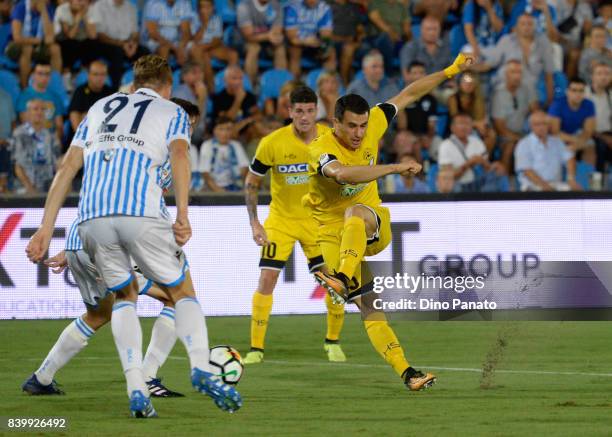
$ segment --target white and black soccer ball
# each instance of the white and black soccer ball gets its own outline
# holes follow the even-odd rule
[[[223,381],[227,384],[235,385],[239,382],[242,376],[244,368],[241,355],[236,349],[228,345],[219,345],[211,348],[209,362],[211,366],[211,371],[213,374],[221,376]]]

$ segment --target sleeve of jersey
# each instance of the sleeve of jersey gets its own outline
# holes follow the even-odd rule
[[[177,106],[176,113],[174,117],[170,121],[167,128],[166,137],[166,143],[168,147],[173,141],[178,140],[185,140],[189,145],[190,141],[190,123],[189,118],[186,112],[181,108]]]
[[[268,142],[264,138],[258,146],[254,157],[249,167],[249,171],[255,175],[263,177],[272,166],[274,162],[270,147]]]
[[[86,143],[87,137],[89,133],[88,119],[87,115],[80,123],[71,142],[71,146],[79,147],[84,148]]]
[[[375,138],[379,138],[383,136],[386,130],[393,119],[397,114],[397,110],[396,106],[390,103],[381,103],[376,106],[372,109],[370,113],[369,128],[373,129],[375,134]]]
[[[316,170],[319,175],[327,177],[323,172],[324,172],[325,167],[333,162],[338,160],[336,156],[332,154],[327,153],[323,153],[318,156],[318,159],[317,166]]]

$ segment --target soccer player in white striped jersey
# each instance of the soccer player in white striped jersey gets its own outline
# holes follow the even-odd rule
[[[188,194],[190,179],[189,144],[189,120],[184,110],[168,100],[172,87],[172,73],[166,60],[154,54],[140,58],[134,65],[134,94],[116,93],[95,103],[81,123],[48,193],[42,224],[29,243],[25,251],[32,262],[41,262],[48,248],[56,219],[76,172],[83,167],[83,181],[79,202],[79,233],[85,250],[93,261],[106,285],[116,296],[111,323],[113,334],[126,378],[131,414],[136,417],[152,417],[157,415],[151,403],[142,371],[142,333],[135,308],[139,288],[132,272],[131,256],[144,275],[157,283],[175,303],[175,320],[177,336],[184,344],[190,359],[192,386],[211,397],[216,405],[225,411],[232,412],[243,406],[239,393],[210,372],[208,341],[205,320],[194,290],[182,247],[192,237],[188,214]],[[158,168],[170,159],[177,211],[176,221],[173,225],[161,216],[162,190],[157,182]]]
[[[23,391],[33,395],[60,395],[65,393],[56,386],[54,375],[87,345],[89,340],[97,331],[111,320],[112,307],[115,300],[113,294],[107,290],[100,278],[97,270],[84,250],[77,229],[79,221],[75,220],[70,228],[66,241],[65,250],[44,262],[54,273],[58,274],[69,268],[82,296],[87,311],[66,327],[40,366],[22,386]],[[158,369],[163,365],[176,342],[174,304],[159,287],[140,273],[136,273],[140,295],[147,295],[162,302],[164,306],[154,324],[150,342],[143,363],[143,371],[150,395],[154,397],[180,397],[185,396],[166,388],[157,376]]]

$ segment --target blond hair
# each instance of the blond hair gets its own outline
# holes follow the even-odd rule
[[[173,79],[171,70],[167,60],[157,55],[147,55],[139,58],[134,65],[134,78],[133,85],[135,89],[147,86],[157,90],[168,84],[172,84]]]

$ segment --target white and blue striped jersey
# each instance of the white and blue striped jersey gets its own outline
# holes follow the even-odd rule
[[[169,158],[169,146],[171,142],[180,139],[190,142],[190,129],[189,118],[182,108],[158,95],[155,91],[143,87],[132,94],[115,93],[95,103],[79,126],[71,144],[84,149],[83,179],[79,203],[79,222],[99,217],[116,215],[161,217],[162,188],[160,181],[163,172],[160,168]]]
[[[76,251],[83,250],[83,246],[78,231],[79,217],[71,224],[66,240],[65,249],[67,251]]]

